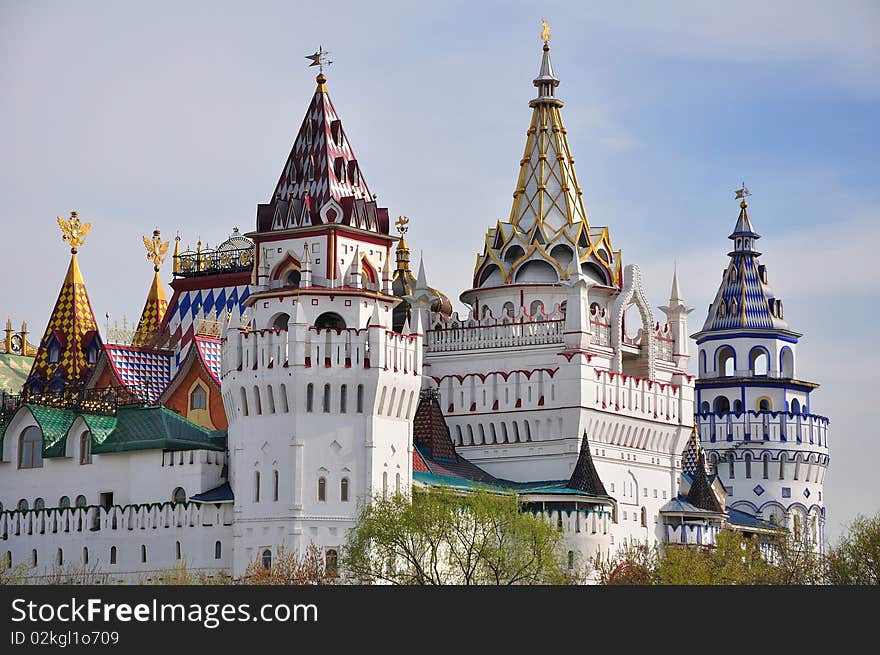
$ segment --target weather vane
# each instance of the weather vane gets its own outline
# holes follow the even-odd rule
[[[541,23],[542,27],[541,37],[542,41],[546,44],[550,41],[550,29],[546,19],[542,19]]]
[[[158,272],[168,250],[170,243],[169,241],[162,242],[160,238],[160,230],[154,229],[152,239],[143,236],[143,242],[147,251],[147,260],[152,262],[154,266],[154,271]]]
[[[85,238],[91,227],[91,223],[81,223],[76,211],[71,211],[69,219],[64,219],[60,216],[57,217],[58,224],[62,231],[62,240],[70,243],[72,254],[76,254],[79,246],[83,244]]]
[[[315,66],[319,66],[319,72],[323,75],[323,68],[325,65],[329,67],[333,63],[330,59],[326,58],[330,53],[329,51],[324,51],[321,45],[319,48],[314,54],[305,56],[305,58],[311,60],[309,67]]]
[[[396,221],[397,231],[402,235],[406,234],[408,230],[408,224],[410,219],[405,216],[400,216]]]
[[[745,204],[745,198],[751,195],[751,194],[743,181],[740,189],[736,190],[736,194],[735,199],[742,199]]]

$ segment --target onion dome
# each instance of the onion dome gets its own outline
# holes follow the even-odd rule
[[[217,250],[221,252],[236,250],[253,248],[253,241],[239,233],[239,227],[234,227],[231,235],[223,242],[218,246]]]

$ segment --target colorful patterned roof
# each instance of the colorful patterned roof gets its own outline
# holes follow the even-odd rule
[[[79,386],[93,370],[101,343],[98,329],[79,267],[76,254],[73,252],[66,275],[38,350],[27,384],[32,390],[42,390],[47,386],[53,390],[70,386]],[[89,351],[94,349],[95,359],[89,363]],[[50,358],[51,353],[58,353],[57,359]]]
[[[324,74],[317,76],[318,85],[269,203],[258,205],[257,220],[257,231],[277,230],[329,223],[345,224],[383,234],[389,234],[388,210],[379,208],[369,190],[342,124],[327,92]]]
[[[487,231],[483,252],[478,258],[474,273],[474,287],[514,283],[520,267],[535,259],[551,264],[558,280],[568,280],[580,269],[601,285],[620,285],[622,267],[621,253],[612,249],[608,228],[590,228],[582,195],[560,110],[564,103],[555,96],[555,88],[560,84],[552,69],[549,44],[544,43],[540,73],[533,83],[539,94],[529,104],[533,111],[508,222],[499,222]],[[551,254],[560,245],[560,250]]]
[[[765,266],[759,263],[760,253],[754,250],[755,242],[761,237],[755,232],[747,212],[747,203],[744,199],[740,204],[740,213],[734,231],[728,238],[734,241],[734,250],[729,253],[730,261],[714,300],[710,306],[707,319],[701,330],[754,329],[788,329],[788,324],[783,317],[782,301],[776,297],[768,282]]]
[[[450,436],[450,432],[438,400],[438,392],[434,389],[428,388],[421,392],[413,423],[413,439],[414,445],[419,446],[427,455],[429,459],[442,459],[454,462],[459,459]]]
[[[12,393],[15,394],[19,393],[29,374],[33,366],[34,360],[34,356],[29,356],[14,354],[0,353],[0,392]]]
[[[217,384],[220,385],[221,365],[221,341],[216,338],[199,335],[195,335],[195,341],[199,354],[205,366]]]
[[[694,476],[696,472],[701,451],[699,440],[695,427],[688,441],[685,449],[682,454],[682,472],[690,476]]]
[[[137,346],[144,346],[153,345],[157,335],[159,334],[168,304],[164,288],[157,270],[156,271],[138,324],[132,345]]]
[[[687,502],[701,509],[706,511],[722,513],[724,510],[709,481],[705,468],[705,455],[700,451],[698,458],[698,462],[692,482],[686,498]]]
[[[143,402],[150,404],[155,404],[162,393],[171,381],[172,351],[157,350],[128,346],[109,344],[104,348],[108,361],[117,377],[127,390]]]

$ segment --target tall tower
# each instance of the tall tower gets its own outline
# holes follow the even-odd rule
[[[301,551],[313,542],[323,548],[331,567],[363,503],[373,494],[410,490],[412,474],[412,423],[421,383],[422,349],[420,313],[397,332],[392,330],[393,309],[401,300],[392,294],[391,256],[395,238],[389,234],[388,212],[370,192],[327,90],[324,73],[317,75],[317,87],[270,201],[257,208],[257,230],[247,235],[254,240],[253,286],[240,321],[233,312],[222,334],[222,392],[229,421],[230,481],[235,495],[234,575],[239,576],[253,560],[270,565],[280,546]]]
[[[822,549],[825,520],[823,486],[828,461],[827,418],[814,412],[810,395],[819,385],[799,378],[797,368],[797,344],[802,335],[792,330],[784,318],[782,302],[769,284],[766,266],[760,263],[756,245],[758,238],[747,211],[745,186],[736,193],[741,200],[739,217],[730,238],[734,245],[719,288],[702,329],[694,335],[699,351],[699,372],[696,386],[699,434],[710,463],[728,490],[730,506],[785,526],[809,540],[815,549]]]

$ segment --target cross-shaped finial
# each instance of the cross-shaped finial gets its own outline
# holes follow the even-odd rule
[[[326,64],[329,67],[333,62],[326,57],[331,53],[323,50],[322,46],[319,46],[319,48],[314,54],[305,56],[305,58],[311,60],[309,67],[314,66],[319,66],[319,72],[323,74],[323,68]]]

